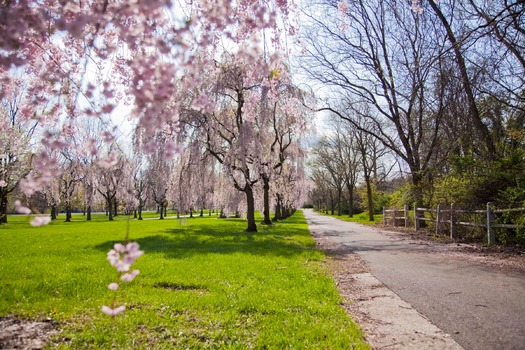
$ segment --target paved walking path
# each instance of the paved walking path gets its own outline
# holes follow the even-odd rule
[[[395,297],[399,297],[406,302],[408,306],[395,308],[383,313],[383,317],[391,319],[384,322],[398,324],[400,332],[404,332],[402,328],[411,322],[424,324],[426,319],[450,336],[459,344],[466,349],[525,349],[525,278],[524,274],[506,272],[456,259],[447,259],[446,255],[432,252],[432,244],[418,245],[412,241],[392,239],[385,235],[379,229],[358,224],[346,222],[318,214],[306,209],[304,213],[311,231],[321,235],[327,235],[337,242],[348,246],[363,259],[367,262],[371,276],[362,276],[365,280],[369,278],[376,279],[390,290]],[[428,343],[412,344],[411,348],[454,348],[458,346],[439,335],[434,342],[430,339]],[[404,320],[403,311],[407,307],[412,307],[420,313],[421,319]],[[378,307],[378,303],[385,305],[399,302],[388,298],[377,298],[377,302],[374,307]],[[405,341],[404,346],[396,348],[407,348]],[[444,340],[446,344],[437,345]]]

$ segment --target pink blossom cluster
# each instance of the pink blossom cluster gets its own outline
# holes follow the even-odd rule
[[[411,10],[416,13],[418,14],[422,14],[423,12],[423,8],[421,7],[420,0],[412,0],[411,5]],[[439,2],[439,0],[430,0],[435,2]]]
[[[130,270],[132,265],[138,258],[144,254],[145,251],[139,250],[139,244],[135,242],[132,242],[125,245],[118,243],[107,253],[107,259],[111,265],[118,271],[119,279],[124,282],[130,282],[141,272],[138,270]],[[125,311],[125,305],[115,306],[116,300],[114,297],[111,307],[104,305],[101,309],[103,313],[113,317]],[[117,292],[119,288],[119,284],[115,282],[108,284],[108,289]]]
[[[30,221],[30,224],[35,227],[43,226],[48,224],[50,222],[51,218],[48,216],[37,216]],[[20,214],[26,215],[30,215],[31,213],[31,209],[23,205],[22,204],[18,199],[14,203],[15,207],[15,211]]]

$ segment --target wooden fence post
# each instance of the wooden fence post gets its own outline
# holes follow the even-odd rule
[[[495,219],[494,214],[492,209],[493,207],[493,203],[488,201],[487,206],[487,225],[486,223],[487,233],[488,245],[491,245],[495,243],[495,233],[492,229],[492,225]]]
[[[409,211],[408,211],[409,209],[407,204],[405,204],[404,207],[404,212],[405,224],[405,228],[408,228],[409,216]]]
[[[398,207],[394,206],[392,214],[392,226],[395,227],[396,227],[396,222],[397,212],[397,208]]]
[[[387,225],[386,210],[386,209],[383,205],[383,225],[385,226]]]
[[[455,238],[456,234],[456,229],[455,214],[455,210],[454,203],[452,203],[450,209],[450,238],[453,239]]]
[[[414,203],[414,214],[415,226],[416,232],[418,232],[420,228],[420,223],[418,217],[417,207],[417,203]]]
[[[436,222],[436,234],[439,234],[440,232],[440,223],[442,214],[441,211],[441,206],[439,203],[437,207]]]

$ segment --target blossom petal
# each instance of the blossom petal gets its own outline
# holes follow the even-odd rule
[[[51,221],[51,217],[47,216],[39,216],[37,217],[36,217],[32,220],[31,220],[30,224],[35,227],[38,227],[47,225]]]
[[[117,291],[119,287],[120,286],[116,283],[111,283],[108,285],[108,289],[115,291]]]
[[[113,309],[105,305],[101,307],[102,312],[107,315],[112,316],[116,316],[121,313],[125,311],[125,306],[123,305]]]

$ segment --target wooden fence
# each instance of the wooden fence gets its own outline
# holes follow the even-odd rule
[[[456,238],[456,230],[457,226],[468,226],[485,228],[487,233],[487,244],[495,244],[495,229],[499,228],[516,229],[520,226],[516,224],[497,224],[495,221],[496,214],[500,213],[517,212],[525,212],[525,208],[505,209],[494,209],[493,203],[489,202],[484,210],[462,210],[458,209],[452,204],[448,210],[439,205],[436,209],[415,207],[413,213],[416,232],[420,230],[422,221],[435,222],[436,233],[443,233],[444,227],[448,227],[449,232],[452,239]],[[403,209],[399,209],[395,208],[391,209],[383,208],[383,225],[401,226],[398,223],[402,221],[405,227],[409,227],[409,210],[406,204]],[[458,217],[463,214],[471,214],[481,215],[483,218],[480,223],[462,221],[458,221]],[[426,217],[424,213],[431,213],[430,217]]]

